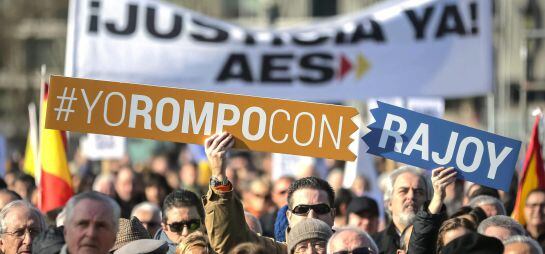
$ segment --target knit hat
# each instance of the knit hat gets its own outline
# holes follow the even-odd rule
[[[136,240],[145,239],[151,239],[149,233],[142,224],[137,218],[133,216],[130,220],[123,218],[119,218],[119,229],[116,236],[116,240],[113,247],[109,251],[114,251],[131,242]]]
[[[504,247],[501,241],[493,237],[489,237],[477,233],[471,232],[464,235],[453,240],[443,247],[441,253],[444,254],[457,254],[461,253],[468,254],[492,254],[503,253]]]
[[[315,239],[323,240],[327,242],[333,233],[331,227],[324,222],[323,221],[311,218],[307,218],[300,222],[290,229],[287,235],[288,253],[291,253],[295,250],[295,246],[299,243],[306,240]]]

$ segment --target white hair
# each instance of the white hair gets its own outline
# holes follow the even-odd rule
[[[484,234],[488,227],[495,226],[504,228],[510,231],[510,236],[519,235],[523,236],[527,235],[525,230],[520,224],[510,217],[503,215],[495,215],[497,216],[492,216],[482,221],[478,227],[477,231],[481,234]]]
[[[422,169],[410,166],[404,166],[397,169],[390,173],[388,182],[386,185],[386,189],[384,193],[384,203],[387,208],[387,204],[390,200],[392,196],[393,192],[394,185],[397,179],[401,174],[406,173],[410,173],[419,177],[423,185],[424,192],[426,196],[426,200],[429,200],[433,194],[433,190],[431,187],[431,180],[427,177],[426,172]],[[385,209],[388,213],[390,209]]]
[[[327,254],[332,254],[333,252],[332,247],[333,249],[333,241],[335,241],[339,236],[342,232],[353,232],[357,234],[359,240],[364,243],[368,243],[367,244],[366,246],[358,246],[361,247],[368,247],[372,249],[374,254],[375,253],[379,253],[379,250],[376,244],[369,234],[363,230],[357,227],[353,226],[348,226],[344,227],[338,228],[328,241],[327,246]]]
[[[9,212],[13,209],[22,207],[28,209],[31,213],[32,214],[37,217],[39,226],[40,226],[40,231],[41,231],[45,230],[46,226],[45,219],[38,209],[34,207],[34,206],[27,201],[23,200],[15,200],[6,205],[0,212],[0,234],[3,234],[7,232],[7,229],[8,225],[11,221],[6,220],[6,217]]]
[[[150,202],[143,202],[141,203],[140,203],[133,208],[131,212],[131,217],[135,216],[135,214],[139,211],[149,212],[152,213],[153,216],[151,217],[155,218],[159,218],[160,221],[162,216],[161,211],[161,209],[156,205]]]
[[[487,195],[480,195],[475,197],[469,202],[469,206],[473,208],[478,207],[482,205],[493,205],[496,207],[498,214],[496,215],[506,215],[506,211],[504,206],[502,202],[498,199],[494,197]]]
[[[80,201],[88,199],[100,202],[108,206],[112,211],[113,215],[111,219],[117,233],[118,228],[119,220],[121,212],[119,205],[111,198],[101,193],[93,191],[84,192],[71,197],[68,201],[65,207],[65,224],[71,222],[73,215],[75,207]]]
[[[504,241],[503,242],[504,246],[515,243],[524,243],[530,246],[531,252],[531,254],[543,254],[543,251],[539,243],[535,240],[528,236],[527,236],[516,235],[511,237]]]

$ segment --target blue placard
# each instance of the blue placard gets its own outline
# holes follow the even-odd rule
[[[458,178],[463,179],[486,186],[508,191],[515,168],[521,144],[519,141],[430,116],[384,103],[378,101],[378,108],[370,110],[376,121],[368,126],[371,131],[362,138],[369,147],[368,153],[387,158],[407,164],[430,170],[439,166],[454,167],[458,172]]]

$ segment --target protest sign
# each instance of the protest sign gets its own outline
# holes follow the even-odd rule
[[[388,158],[400,162],[430,170],[440,166],[455,167],[459,173],[459,178],[497,189],[508,190],[514,173],[521,142],[519,141],[465,126],[398,107],[384,103],[378,102],[379,107],[370,111],[377,121],[367,126],[371,131],[362,138],[369,147],[368,153]]]
[[[417,1],[395,0],[383,1],[367,9],[301,26],[279,29],[253,29],[216,19],[170,3],[157,0],[118,0],[114,1],[94,0],[71,0],[67,33],[67,46],[65,72],[66,76],[161,85],[212,91],[300,100],[326,100],[331,101],[396,96],[423,96],[456,97],[484,95],[493,91],[492,0],[425,0]]]
[[[265,98],[192,90],[63,77],[59,76],[51,76],[49,98],[46,116],[46,128],[169,141],[202,144],[207,136],[225,131],[232,133],[237,141],[235,147],[258,151],[275,152],[352,161],[357,156],[349,150],[349,145],[355,141],[351,136],[359,129],[352,118],[358,115],[357,110],[351,107]]]
[[[111,159],[121,159],[125,156],[126,152],[126,138],[117,136],[104,135],[90,134],[80,139],[80,145],[82,154],[87,158],[92,160]]]

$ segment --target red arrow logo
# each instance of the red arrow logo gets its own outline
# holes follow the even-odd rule
[[[349,60],[348,57],[347,59],[343,53],[340,58],[340,65],[338,73],[337,78],[342,80],[347,73],[352,69],[352,64]]]

